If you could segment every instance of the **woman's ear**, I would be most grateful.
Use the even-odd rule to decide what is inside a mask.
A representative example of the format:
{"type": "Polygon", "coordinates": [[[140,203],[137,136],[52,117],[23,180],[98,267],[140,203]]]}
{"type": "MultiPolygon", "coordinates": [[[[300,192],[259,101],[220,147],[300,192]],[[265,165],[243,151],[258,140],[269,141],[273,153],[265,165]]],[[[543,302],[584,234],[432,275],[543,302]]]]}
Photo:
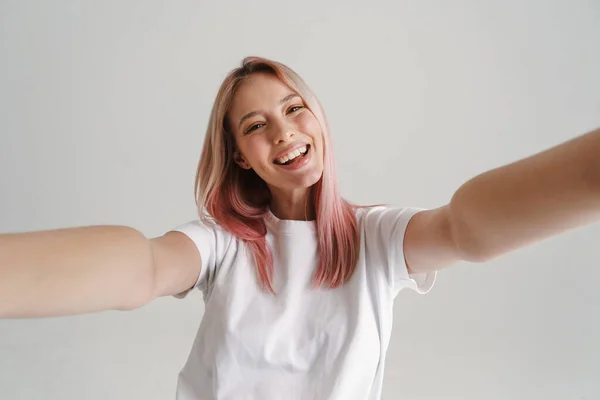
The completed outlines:
{"type": "Polygon", "coordinates": [[[240,167],[244,169],[249,170],[251,169],[250,165],[249,165],[241,154],[238,150],[235,150],[233,156],[234,160],[240,167]]]}

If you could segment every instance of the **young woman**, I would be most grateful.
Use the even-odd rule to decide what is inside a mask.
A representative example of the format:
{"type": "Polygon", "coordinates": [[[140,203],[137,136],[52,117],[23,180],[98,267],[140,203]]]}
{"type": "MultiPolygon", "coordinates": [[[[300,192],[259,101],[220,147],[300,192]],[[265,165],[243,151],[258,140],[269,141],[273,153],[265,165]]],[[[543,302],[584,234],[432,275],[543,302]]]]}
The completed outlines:
{"type": "Polygon", "coordinates": [[[394,296],[405,287],[424,294],[434,285],[436,271],[462,260],[480,263],[525,245],[600,219],[600,129],[530,157],[480,175],[460,186],[449,204],[433,210],[381,206],[360,208],[345,201],[338,193],[327,120],[316,98],[298,75],[281,63],[259,58],[248,58],[224,80],[214,104],[197,173],[196,192],[200,218],[150,241],[132,227],[100,226],[0,235],[0,316],[25,318],[85,313],[108,309],[133,310],[160,296],[184,297],[193,287],[202,290],[206,304],[205,313],[189,358],[179,377],[176,397],[180,400],[221,399],[379,399],[391,327],[394,296]]]}

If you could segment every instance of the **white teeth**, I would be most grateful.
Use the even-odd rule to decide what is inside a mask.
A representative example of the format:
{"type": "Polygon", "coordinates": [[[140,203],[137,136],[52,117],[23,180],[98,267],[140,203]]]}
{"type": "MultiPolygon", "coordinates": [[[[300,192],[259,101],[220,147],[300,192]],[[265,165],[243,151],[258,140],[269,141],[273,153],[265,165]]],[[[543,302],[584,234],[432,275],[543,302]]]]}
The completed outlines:
{"type": "Polygon", "coordinates": [[[275,160],[279,163],[283,164],[301,155],[301,154],[305,154],[307,150],[307,146],[302,146],[304,147],[299,148],[294,151],[287,154],[275,160]]]}

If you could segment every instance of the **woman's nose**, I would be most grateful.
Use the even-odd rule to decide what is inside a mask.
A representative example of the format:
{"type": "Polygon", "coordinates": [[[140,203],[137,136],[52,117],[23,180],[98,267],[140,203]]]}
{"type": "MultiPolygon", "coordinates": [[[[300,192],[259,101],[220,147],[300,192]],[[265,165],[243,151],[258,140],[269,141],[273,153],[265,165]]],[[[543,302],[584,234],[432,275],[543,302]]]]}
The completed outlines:
{"type": "Polygon", "coordinates": [[[294,136],[294,131],[293,127],[289,124],[285,122],[281,122],[276,124],[273,130],[273,142],[277,144],[278,143],[284,142],[288,140],[294,136]]]}

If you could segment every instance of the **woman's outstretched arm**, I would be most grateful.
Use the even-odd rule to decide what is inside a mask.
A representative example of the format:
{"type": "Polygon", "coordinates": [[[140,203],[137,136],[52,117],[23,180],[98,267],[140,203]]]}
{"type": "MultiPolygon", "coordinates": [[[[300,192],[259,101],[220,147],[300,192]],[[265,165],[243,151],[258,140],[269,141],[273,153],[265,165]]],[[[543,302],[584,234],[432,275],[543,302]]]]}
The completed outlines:
{"type": "Polygon", "coordinates": [[[600,128],[537,154],[481,174],[468,181],[457,190],[449,204],[437,209],[425,211],[414,216],[408,227],[404,243],[406,259],[410,270],[414,272],[440,269],[461,260],[483,262],[524,246],[581,226],[600,221],[600,128]]]}
{"type": "Polygon", "coordinates": [[[179,232],[171,232],[161,237],[150,240],[135,229],[122,226],[92,226],[86,227],[0,235],[0,318],[22,318],[47,317],[87,313],[105,310],[132,310],[140,307],[159,296],[179,293],[193,286],[200,270],[200,255],[191,241],[179,232]]]}

